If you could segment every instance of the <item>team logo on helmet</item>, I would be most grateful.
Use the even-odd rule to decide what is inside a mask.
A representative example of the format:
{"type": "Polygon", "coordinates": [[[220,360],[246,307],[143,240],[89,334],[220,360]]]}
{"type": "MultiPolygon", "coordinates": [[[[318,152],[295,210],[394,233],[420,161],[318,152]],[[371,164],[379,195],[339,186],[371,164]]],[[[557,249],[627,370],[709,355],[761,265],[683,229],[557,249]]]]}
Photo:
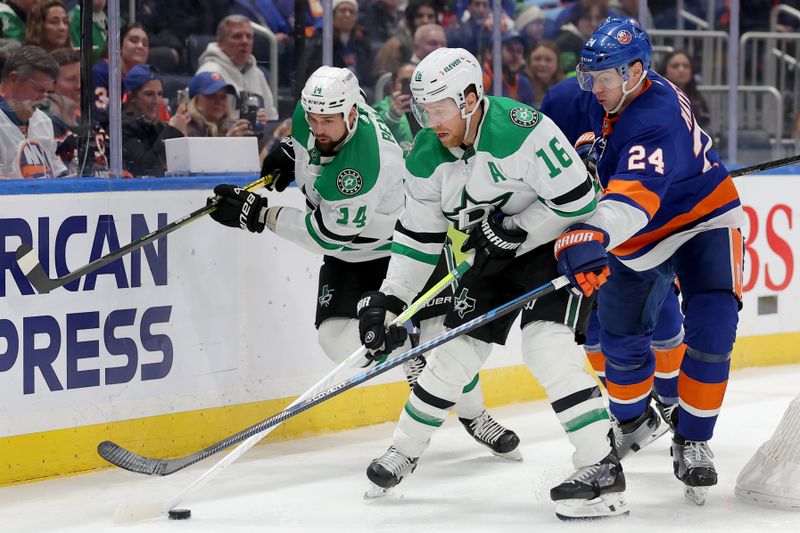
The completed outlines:
{"type": "Polygon", "coordinates": [[[625,30],[621,30],[617,33],[616,38],[621,44],[625,45],[629,44],[632,40],[632,35],[629,31],[625,30]]]}
{"type": "Polygon", "coordinates": [[[522,107],[518,107],[511,110],[509,114],[512,121],[516,124],[523,127],[533,127],[538,123],[539,117],[538,113],[534,110],[522,107]]]}
{"type": "Polygon", "coordinates": [[[351,196],[357,193],[361,190],[363,182],[361,175],[354,169],[349,168],[340,172],[337,177],[337,187],[345,196],[351,196]]]}

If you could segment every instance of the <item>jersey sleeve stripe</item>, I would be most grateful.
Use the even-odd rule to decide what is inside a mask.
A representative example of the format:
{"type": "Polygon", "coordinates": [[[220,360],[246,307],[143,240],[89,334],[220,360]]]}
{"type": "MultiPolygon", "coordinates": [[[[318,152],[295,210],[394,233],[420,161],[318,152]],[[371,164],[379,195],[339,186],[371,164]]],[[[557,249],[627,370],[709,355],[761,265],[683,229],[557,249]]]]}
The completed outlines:
{"type": "Polygon", "coordinates": [[[326,250],[338,250],[342,248],[343,244],[334,244],[324,240],[318,233],[313,224],[312,214],[308,213],[305,217],[306,226],[308,233],[319,246],[326,250]]]}
{"type": "Polygon", "coordinates": [[[419,243],[431,243],[440,244],[444,243],[447,235],[447,232],[433,232],[429,233],[423,232],[416,232],[408,229],[403,226],[400,220],[398,220],[395,226],[395,231],[400,233],[419,243]]]}
{"type": "Polygon", "coordinates": [[[612,251],[616,256],[628,256],[648,244],[659,241],[706,216],[719,212],[718,214],[739,204],[738,194],[732,179],[728,176],[713,191],[689,211],[676,216],[657,229],[632,237],[612,251]]]}
{"type": "Polygon", "coordinates": [[[595,210],[597,204],[597,200],[593,197],[589,203],[578,209],[574,211],[559,210],[547,204],[549,203],[540,198],[546,207],[555,214],[562,217],[575,217],[590,213],[595,210]]]}
{"type": "Polygon", "coordinates": [[[328,239],[332,241],[337,241],[347,243],[352,241],[355,236],[344,236],[333,232],[326,227],[324,223],[320,209],[318,208],[313,211],[314,221],[322,234],[328,239]]]}
{"type": "Polygon", "coordinates": [[[438,262],[440,254],[431,254],[425,253],[395,241],[392,243],[391,250],[393,254],[399,254],[410,258],[420,262],[435,266],[438,262]]]}
{"type": "Polygon", "coordinates": [[[561,206],[581,199],[589,192],[593,190],[593,183],[588,174],[586,180],[576,187],[565,193],[549,200],[550,204],[561,206]]]}
{"type": "Polygon", "coordinates": [[[652,218],[658,210],[660,206],[660,199],[658,195],[645,187],[640,181],[634,180],[629,180],[611,179],[606,188],[606,194],[618,194],[629,198],[637,204],[648,214],[648,218],[652,218]]]}

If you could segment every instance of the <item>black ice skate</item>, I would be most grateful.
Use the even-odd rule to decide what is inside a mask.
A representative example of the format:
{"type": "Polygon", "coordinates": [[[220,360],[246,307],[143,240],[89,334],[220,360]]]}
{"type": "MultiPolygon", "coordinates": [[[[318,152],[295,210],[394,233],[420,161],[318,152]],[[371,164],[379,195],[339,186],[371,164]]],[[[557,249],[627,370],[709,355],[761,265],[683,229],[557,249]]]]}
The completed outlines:
{"type": "Polygon", "coordinates": [[[709,487],[717,484],[717,474],[712,460],[713,455],[706,441],[688,441],[676,434],[673,438],[671,452],[675,476],[684,483],[684,495],[697,505],[704,505],[709,487]]]}
{"type": "Polygon", "coordinates": [[[522,461],[522,455],[518,448],[520,440],[516,433],[504,427],[494,420],[485,409],[479,416],[473,419],[459,418],[459,420],[464,426],[467,432],[478,442],[486,446],[496,455],[500,457],[516,461],[522,461]]]}
{"type": "Polygon", "coordinates": [[[648,405],[646,411],[638,418],[632,421],[621,423],[615,420],[612,421],[612,428],[614,435],[614,445],[613,447],[618,458],[622,459],[631,454],[637,452],[667,432],[670,427],[666,424],[661,422],[660,416],[652,406],[648,405]]]}
{"type": "Polygon", "coordinates": [[[390,446],[388,450],[380,457],[373,460],[367,468],[367,476],[371,483],[364,496],[365,499],[371,499],[383,497],[387,494],[388,490],[400,483],[404,477],[412,473],[416,469],[418,458],[412,458],[405,455],[396,450],[394,446],[390,446]]]}
{"type": "Polygon", "coordinates": [[[626,486],[624,474],[619,459],[611,453],[598,463],[578,469],[575,473],[559,485],[551,489],[550,494],[551,499],[556,502],[556,516],[562,520],[568,520],[595,519],[629,514],[623,495],[626,486]]]}

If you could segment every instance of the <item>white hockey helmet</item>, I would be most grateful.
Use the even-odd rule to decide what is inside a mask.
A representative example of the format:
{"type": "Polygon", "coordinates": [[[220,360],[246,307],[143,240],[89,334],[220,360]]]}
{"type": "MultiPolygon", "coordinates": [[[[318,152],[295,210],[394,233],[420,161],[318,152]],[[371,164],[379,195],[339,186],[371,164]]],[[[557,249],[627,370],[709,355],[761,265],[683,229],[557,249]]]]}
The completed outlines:
{"type": "MultiPolygon", "coordinates": [[[[349,113],[353,106],[359,101],[361,94],[359,83],[354,73],[348,69],[328,66],[320,66],[308,79],[301,93],[301,105],[306,113],[329,114],[342,114],[349,133],[352,129],[348,119],[349,113]]],[[[356,127],[354,122],[352,128],[356,127]]]]}
{"type": "Polygon", "coordinates": [[[466,110],[466,91],[468,87],[474,86],[478,100],[482,99],[484,95],[483,78],[482,70],[479,62],[470,52],[462,48],[441,48],[434,51],[424,58],[415,68],[410,85],[412,97],[412,109],[419,123],[424,127],[430,127],[432,118],[423,106],[448,99],[452,99],[462,118],[469,120],[477,107],[469,114],[466,110]]]}

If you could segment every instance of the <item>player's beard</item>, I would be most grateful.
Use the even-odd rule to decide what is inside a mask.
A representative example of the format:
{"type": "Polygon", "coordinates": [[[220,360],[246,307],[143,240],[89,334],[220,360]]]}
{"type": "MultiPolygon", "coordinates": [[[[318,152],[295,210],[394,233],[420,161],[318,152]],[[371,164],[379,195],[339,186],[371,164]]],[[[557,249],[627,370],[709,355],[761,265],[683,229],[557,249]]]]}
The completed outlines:
{"type": "Polygon", "coordinates": [[[347,131],[337,140],[333,140],[328,142],[323,143],[316,139],[315,140],[315,145],[322,155],[327,156],[333,156],[337,148],[343,143],[347,136],[347,131]]]}

